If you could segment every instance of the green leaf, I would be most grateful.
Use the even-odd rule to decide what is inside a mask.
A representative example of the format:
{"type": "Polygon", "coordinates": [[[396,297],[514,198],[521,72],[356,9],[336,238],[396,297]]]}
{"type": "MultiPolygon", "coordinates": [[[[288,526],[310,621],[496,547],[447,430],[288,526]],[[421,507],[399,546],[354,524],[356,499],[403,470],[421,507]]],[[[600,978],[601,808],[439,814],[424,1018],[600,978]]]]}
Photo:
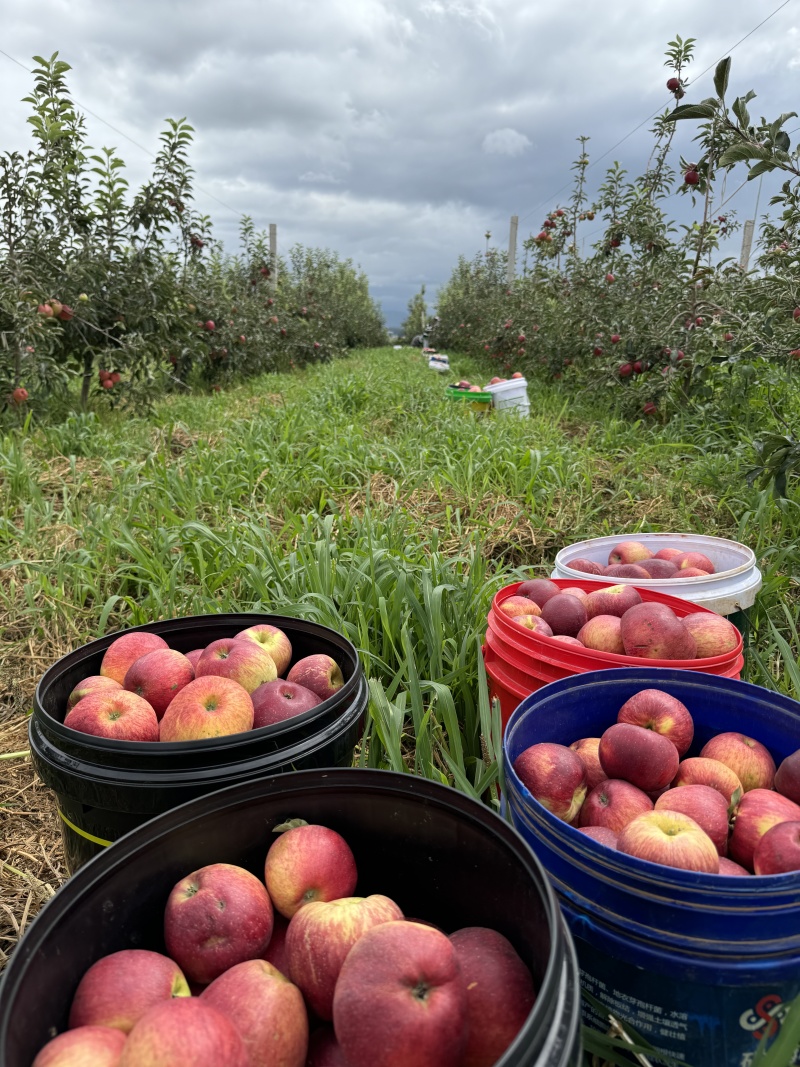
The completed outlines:
{"type": "Polygon", "coordinates": [[[731,64],[731,57],[727,57],[720,61],[716,68],[714,76],[714,83],[716,92],[720,99],[724,98],[727,89],[731,64]]]}
{"type": "Polygon", "coordinates": [[[767,173],[777,169],[777,164],[767,160],[756,163],[751,169],[748,174],[748,181],[765,173],[767,173]]]}
{"type": "Polygon", "coordinates": [[[713,118],[716,114],[719,106],[717,100],[709,100],[709,101],[691,105],[681,105],[675,108],[668,116],[668,121],[675,121],[683,119],[708,119],[713,118]]]}

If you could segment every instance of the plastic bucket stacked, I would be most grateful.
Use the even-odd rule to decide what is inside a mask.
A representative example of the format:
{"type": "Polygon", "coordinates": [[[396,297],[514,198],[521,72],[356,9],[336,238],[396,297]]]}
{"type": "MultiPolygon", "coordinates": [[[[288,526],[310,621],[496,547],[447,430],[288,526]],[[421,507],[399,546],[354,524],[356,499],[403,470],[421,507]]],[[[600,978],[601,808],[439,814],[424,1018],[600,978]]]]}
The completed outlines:
{"type": "Polygon", "coordinates": [[[527,391],[527,382],[523,377],[485,386],[485,391],[493,396],[493,406],[496,411],[506,411],[525,416],[531,411],[527,391]]]}

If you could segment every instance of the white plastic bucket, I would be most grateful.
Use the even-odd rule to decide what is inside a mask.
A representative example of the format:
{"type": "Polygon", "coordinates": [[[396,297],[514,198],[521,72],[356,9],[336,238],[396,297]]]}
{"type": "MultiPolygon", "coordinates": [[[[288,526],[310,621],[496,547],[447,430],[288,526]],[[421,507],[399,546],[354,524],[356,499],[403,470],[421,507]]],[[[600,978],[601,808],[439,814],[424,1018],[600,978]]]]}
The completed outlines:
{"type": "Polygon", "coordinates": [[[449,372],[450,369],[448,355],[438,354],[436,355],[430,355],[428,363],[429,369],[441,372],[442,373],[449,372]]]}
{"type": "Polygon", "coordinates": [[[487,385],[483,391],[493,394],[493,408],[498,411],[512,411],[517,414],[527,416],[530,410],[527,388],[527,381],[523,378],[518,379],[510,379],[504,382],[487,385]]]}
{"type": "Polygon", "coordinates": [[[763,582],[753,551],[746,546],[724,538],[688,533],[637,533],[603,537],[579,542],[561,550],[557,555],[551,577],[564,578],[610,580],[572,569],[569,562],[584,558],[607,566],[610,551],[621,542],[635,540],[647,546],[654,554],[662,548],[677,548],[683,551],[698,551],[707,556],[715,566],[716,573],[707,577],[657,579],[614,578],[614,582],[652,589],[681,598],[726,616],[751,608],[763,582]]]}

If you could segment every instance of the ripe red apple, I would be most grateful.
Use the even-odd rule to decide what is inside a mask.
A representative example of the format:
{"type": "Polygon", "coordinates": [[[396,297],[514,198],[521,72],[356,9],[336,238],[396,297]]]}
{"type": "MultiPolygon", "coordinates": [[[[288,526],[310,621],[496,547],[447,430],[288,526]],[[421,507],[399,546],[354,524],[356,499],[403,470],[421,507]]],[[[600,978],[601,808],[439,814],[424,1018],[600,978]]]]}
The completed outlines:
{"type": "Polygon", "coordinates": [[[678,576],[678,569],[674,564],[667,560],[654,557],[653,559],[643,560],[636,565],[645,570],[651,579],[667,579],[678,576]]]}
{"type": "Polygon", "coordinates": [[[635,587],[626,585],[616,585],[595,590],[589,593],[587,600],[587,615],[590,620],[599,615],[613,615],[621,618],[631,607],[642,604],[642,598],[635,587]]]}
{"type": "Polygon", "coordinates": [[[720,856],[719,865],[719,874],[729,876],[750,876],[750,872],[745,868],[726,857],[720,856]]]}
{"type": "Polygon", "coordinates": [[[332,657],[324,654],[317,654],[302,658],[293,665],[287,676],[287,680],[298,684],[310,690],[320,697],[323,701],[336,694],[344,684],[344,678],[340,667],[332,657]]]}
{"type": "Polygon", "coordinates": [[[640,542],[634,541],[625,541],[614,547],[609,554],[608,561],[608,565],[621,564],[632,564],[638,561],[651,558],[653,554],[645,545],[640,542]]]}
{"type": "Polygon", "coordinates": [[[682,578],[686,578],[705,577],[711,573],[695,567],[688,567],[678,571],[678,576],[682,578]]]}
{"type": "Polygon", "coordinates": [[[609,779],[620,779],[629,782],[645,792],[656,791],[668,785],[673,779],[678,769],[679,761],[678,751],[672,741],[667,737],[650,729],[626,723],[617,723],[608,728],[601,737],[598,754],[601,765],[609,779]]]}
{"type": "Polygon", "coordinates": [[[310,1008],[322,1019],[332,1020],[334,989],[345,959],[353,946],[367,931],[380,924],[404,919],[401,909],[387,897],[378,894],[367,897],[346,897],[327,902],[313,901],[303,906],[291,919],[286,940],[286,951],[291,979],[297,985],[310,1008]]]}
{"type": "Polygon", "coordinates": [[[681,549],[668,547],[658,550],[655,554],[654,558],[669,561],[674,563],[675,559],[683,555],[684,554],[681,549]]]}
{"type": "Polygon", "coordinates": [[[512,617],[523,615],[541,616],[542,610],[536,602],[526,597],[516,595],[506,598],[499,606],[499,610],[512,617]]]}
{"type": "Polygon", "coordinates": [[[770,828],[781,823],[800,821],[800,806],[770,789],[756,788],[745,793],[736,808],[734,814],[733,830],[729,842],[729,852],[732,859],[744,866],[749,870],[753,870],[753,857],[759,841],[770,828]]]}
{"type": "Polygon", "coordinates": [[[254,640],[268,653],[274,662],[279,677],[288,669],[292,656],[292,646],[290,640],[283,630],[269,624],[257,624],[236,634],[234,639],[254,640]]]}
{"type": "Polygon", "coordinates": [[[588,594],[584,590],[579,587],[568,587],[562,590],[562,594],[576,597],[585,607],[588,598],[588,594]]]}
{"type": "Polygon", "coordinates": [[[123,635],[112,642],[104,654],[100,668],[100,675],[111,678],[123,685],[128,668],[138,659],[150,652],[168,647],[167,642],[158,635],[145,631],[134,631],[123,635]]]}
{"type": "Polygon", "coordinates": [[[249,1059],[245,1045],[233,1024],[222,1013],[199,998],[192,997],[172,1000],[153,1007],[140,1019],[125,1042],[118,1067],[218,1067],[249,1067],[249,1059]]]}
{"type": "Polygon", "coordinates": [[[553,640],[565,644],[569,644],[578,647],[585,647],[581,641],[577,638],[566,635],[551,635],[553,640]]]}
{"type": "Polygon", "coordinates": [[[729,808],[737,805],[743,793],[742,785],[734,771],[718,760],[698,757],[692,757],[681,761],[672,788],[697,784],[706,785],[717,790],[724,797],[729,808]]]}
{"type": "Polygon", "coordinates": [[[711,738],[701,750],[700,757],[715,759],[729,767],[738,777],[745,793],[756,788],[768,790],[772,789],[776,770],[774,760],[764,745],[744,734],[733,732],[726,732],[711,738]]]}
{"type": "Polygon", "coordinates": [[[604,827],[618,833],[634,819],[643,813],[653,811],[653,801],[641,790],[627,781],[617,780],[605,780],[594,788],[586,798],[580,814],[580,825],[604,827]]]}
{"type": "Polygon", "coordinates": [[[695,821],[682,813],[664,809],[651,811],[640,815],[625,827],[620,834],[617,843],[618,851],[650,862],[700,872],[719,873],[719,855],[713,842],[695,821]]]}
{"type": "Polygon", "coordinates": [[[680,571],[690,568],[695,568],[700,569],[710,574],[715,573],[714,565],[708,557],[702,553],[693,551],[689,551],[674,558],[673,561],[680,571]]]}
{"type": "MultiPolygon", "coordinates": [[[[697,658],[703,658],[724,655],[733,651],[738,645],[740,641],[740,635],[737,629],[724,617],[706,612],[697,612],[682,618],[683,625],[695,639],[697,658]]],[[[686,571],[680,572],[685,575],[686,571]]]]}
{"type": "Polygon", "coordinates": [[[545,622],[543,618],[529,614],[512,617],[512,622],[521,627],[532,631],[536,633],[540,636],[551,637],[555,636],[549,624],[545,622]]]}
{"type": "Polygon", "coordinates": [[[352,948],[345,961],[335,990],[333,1016],[335,1032],[346,1058],[353,1067],[396,1067],[401,1064],[412,1064],[416,1067],[460,1067],[467,1040],[467,994],[455,948],[444,934],[421,924],[399,921],[379,925],[366,932],[352,948]]]}
{"type": "Polygon", "coordinates": [[[293,983],[271,964],[261,959],[252,959],[235,965],[216,978],[200,995],[200,1001],[216,1009],[233,1024],[243,1041],[248,1053],[250,1067],[305,1067],[309,1035],[308,1016],[301,992],[293,983]]]}
{"type": "Polygon", "coordinates": [[[240,733],[252,729],[254,714],[252,699],[246,689],[233,679],[212,675],[197,678],[184,687],[170,703],[160,722],[160,740],[165,742],[172,741],[189,741],[240,733]]]}
{"type": "Polygon", "coordinates": [[[517,590],[516,595],[526,597],[533,600],[541,609],[549,599],[561,593],[560,587],[548,579],[541,579],[537,578],[528,580],[521,583],[517,590]]]}
{"type": "Polygon", "coordinates": [[[289,921],[275,909],[273,916],[273,929],[269,944],[262,955],[263,959],[270,963],[285,976],[289,978],[289,966],[285,948],[286,935],[288,931],[289,921]]]}
{"type": "Polygon", "coordinates": [[[728,806],[723,796],[716,790],[708,786],[700,785],[693,785],[667,791],[655,801],[655,811],[667,810],[680,812],[692,818],[711,839],[720,856],[727,855],[728,827],[728,806]]]}
{"type": "Polygon", "coordinates": [[[132,692],[148,701],[160,721],[172,698],[194,679],[194,670],[190,662],[184,655],[172,648],[154,650],[135,661],[127,671],[123,685],[125,690],[132,692]]]}
{"type": "Polygon", "coordinates": [[[307,689],[292,682],[279,678],[258,687],[251,695],[254,711],[253,729],[284,721],[311,709],[321,703],[321,698],[307,689]]]}
{"type": "Polygon", "coordinates": [[[766,875],[786,873],[800,870],[800,821],[777,823],[762,836],[755,849],[753,860],[754,874],[759,875],[766,875]]]}
{"type": "Polygon", "coordinates": [[[281,833],[269,848],[265,863],[265,883],[275,908],[289,920],[303,906],[313,901],[329,901],[353,895],[357,881],[357,870],[354,856],[347,843],[338,833],[326,827],[313,824],[296,825],[281,833]]]}
{"type": "Polygon", "coordinates": [[[205,650],[206,649],[202,648],[189,651],[185,655],[195,670],[198,662],[205,650]]]}
{"type": "Polygon", "coordinates": [[[595,575],[601,575],[603,572],[603,565],[595,561],[580,558],[569,563],[568,566],[573,570],[595,575]]]}
{"type": "Polygon", "coordinates": [[[681,701],[667,693],[657,689],[644,689],[635,694],[624,703],[617,716],[617,723],[628,723],[655,731],[669,738],[677,749],[680,756],[685,755],[691,745],[694,735],[694,724],[690,712],[681,701]]]}
{"type": "Polygon", "coordinates": [[[616,849],[618,837],[618,833],[604,826],[591,825],[580,827],[578,832],[588,837],[609,848],[616,849]]]}
{"type": "Polygon", "coordinates": [[[126,1041],[126,1034],[118,1029],[102,1026],[85,1026],[77,1029],[72,1029],[60,1034],[48,1042],[39,1052],[33,1062],[32,1067],[118,1067],[123,1047],[126,1041]]]}
{"type": "Polygon", "coordinates": [[[547,600],[541,611],[541,617],[551,628],[554,634],[561,634],[575,637],[587,621],[587,611],[583,604],[574,596],[562,592],[547,600]]]}
{"type": "Polygon", "coordinates": [[[693,637],[669,608],[655,603],[643,603],[629,609],[622,618],[621,632],[626,655],[639,658],[669,660],[690,660],[695,658],[696,644],[693,637]]]}
{"type": "Polygon", "coordinates": [[[580,758],[584,766],[586,777],[587,792],[591,792],[597,785],[606,780],[607,776],[600,765],[598,753],[600,738],[589,737],[577,740],[569,746],[580,758]]]}
{"type": "Polygon", "coordinates": [[[68,1024],[70,1029],[87,1026],[112,1027],[128,1033],[143,1014],[155,1004],[173,997],[190,996],[189,986],[181,970],[175,962],[162,954],[147,950],[131,949],[116,952],[99,959],[85,972],[78,985],[71,1004],[68,1024]]]}
{"type": "Polygon", "coordinates": [[[585,768],[580,756],[565,746],[546,742],[536,744],[526,749],[514,760],[513,768],[522,783],[539,802],[557,817],[569,823],[575,820],[585,799],[587,790],[585,768]]]}
{"type": "Polygon", "coordinates": [[[621,635],[621,619],[614,615],[593,615],[585,624],[578,633],[578,638],[588,649],[621,655],[625,653],[621,635]]]}
{"type": "Polygon", "coordinates": [[[205,676],[213,676],[231,679],[243,687],[248,693],[252,693],[258,686],[277,678],[277,671],[275,663],[270,654],[256,641],[249,639],[223,638],[209,644],[198,661],[195,673],[198,679],[205,676]]]}
{"type": "Polygon", "coordinates": [[[450,935],[450,942],[454,946],[466,989],[467,1001],[467,1042],[460,1067],[493,1067],[514,1039],[523,1025],[536,1000],[536,991],[531,973],[508,939],[494,929],[471,927],[458,930],[450,935]]]}
{"type": "Polygon", "coordinates": [[[649,580],[650,576],[646,570],[636,564],[613,564],[604,568],[603,575],[607,577],[618,578],[622,577],[643,580],[649,580]]]}
{"type": "Polygon", "coordinates": [[[215,863],[199,869],[177,883],[168,897],[164,915],[164,937],[167,951],[191,981],[207,984],[237,963],[262,957],[271,937],[273,925],[273,908],[267,891],[259,879],[242,867],[225,863],[215,863]]]}
{"type": "Polygon", "coordinates": [[[84,733],[116,740],[153,742],[159,740],[159,726],[155,711],[147,701],[136,695],[120,689],[98,689],[78,701],[65,717],[63,725],[84,733]]]}
{"type": "Polygon", "coordinates": [[[333,1028],[329,1026],[321,1026],[312,1033],[309,1043],[308,1056],[305,1067],[350,1067],[336,1038],[333,1028]]]}
{"type": "Polygon", "coordinates": [[[108,677],[97,675],[87,677],[77,684],[70,694],[67,701],[67,708],[68,710],[75,706],[82,698],[101,689],[107,689],[122,690],[122,684],[108,677]]]}
{"type": "Polygon", "coordinates": [[[775,775],[774,782],[774,788],[781,794],[796,803],[800,804],[800,748],[782,761],[775,775]]]}

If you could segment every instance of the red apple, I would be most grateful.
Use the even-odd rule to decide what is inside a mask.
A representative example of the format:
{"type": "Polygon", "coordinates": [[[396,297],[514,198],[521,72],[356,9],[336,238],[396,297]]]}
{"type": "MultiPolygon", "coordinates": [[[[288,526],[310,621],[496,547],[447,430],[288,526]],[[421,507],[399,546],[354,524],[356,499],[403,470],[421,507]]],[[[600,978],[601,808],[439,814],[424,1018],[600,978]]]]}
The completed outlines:
{"type": "Polygon", "coordinates": [[[737,805],[743,793],[742,785],[734,771],[718,760],[691,756],[680,763],[673,787],[701,784],[716,789],[725,798],[729,808],[737,805]]]}
{"type": "Polygon", "coordinates": [[[159,725],[155,712],[149,703],[139,696],[120,689],[99,689],[78,701],[65,717],[63,725],[84,733],[116,740],[153,742],[159,740],[159,725]]]}
{"type": "Polygon", "coordinates": [[[336,694],[344,684],[344,678],[340,667],[332,657],[324,654],[317,654],[302,658],[293,665],[287,676],[287,680],[298,684],[310,690],[320,697],[323,701],[336,694]]]}
{"type": "Polygon", "coordinates": [[[514,617],[522,615],[527,615],[540,616],[543,610],[532,600],[526,597],[518,596],[510,596],[499,605],[499,610],[505,614],[514,617]]]}
{"type": "Polygon", "coordinates": [[[243,1041],[248,1053],[250,1067],[305,1067],[309,1033],[307,1012],[300,989],[271,964],[261,959],[253,959],[235,965],[216,978],[200,995],[200,1001],[216,1009],[233,1024],[243,1041]]]}
{"type": "Polygon", "coordinates": [[[185,654],[195,671],[197,664],[202,656],[205,649],[202,648],[189,651],[185,654]]]}
{"type": "Polygon", "coordinates": [[[769,829],[781,823],[800,821],[800,806],[770,789],[755,788],[745,793],[735,810],[734,816],[733,831],[729,841],[729,852],[732,859],[744,866],[749,870],[753,870],[753,856],[760,840],[769,829]]]}
{"type": "Polygon", "coordinates": [[[271,937],[273,922],[273,910],[269,895],[261,881],[243,867],[225,863],[215,863],[199,869],[177,883],[168,897],[164,915],[164,936],[167,952],[179,965],[188,978],[198,983],[209,983],[235,964],[262,957],[271,937]]]}
{"type": "Polygon", "coordinates": [[[628,610],[622,618],[621,632],[626,655],[639,658],[667,660],[690,660],[695,658],[696,642],[671,609],[657,603],[643,603],[628,610]]]}
{"type": "Polygon", "coordinates": [[[667,560],[654,557],[653,559],[641,560],[637,565],[646,572],[653,579],[667,579],[678,576],[678,569],[674,564],[667,560]]]}
{"type": "Polygon", "coordinates": [[[579,587],[567,587],[561,591],[565,595],[570,595],[575,597],[585,606],[588,599],[588,595],[584,590],[579,587]]]}
{"type": "Polygon", "coordinates": [[[678,750],[668,737],[649,729],[627,723],[617,723],[608,728],[601,737],[598,754],[601,765],[609,778],[627,781],[646,793],[662,789],[672,781],[678,769],[679,761],[678,750]]]}
{"type": "Polygon", "coordinates": [[[750,872],[745,868],[726,857],[720,856],[719,865],[719,874],[729,876],[750,876],[750,872]]]}
{"type": "Polygon", "coordinates": [[[774,788],[784,796],[800,805],[800,748],[782,761],[775,775],[774,788]]]}
{"type": "Polygon", "coordinates": [[[634,541],[627,541],[619,544],[613,548],[609,554],[608,561],[608,565],[623,564],[633,564],[640,560],[652,558],[653,554],[645,545],[640,542],[634,541]]]}
{"type": "Polygon", "coordinates": [[[357,871],[354,856],[347,843],[338,833],[326,827],[312,824],[302,824],[285,830],[270,846],[265,863],[265,884],[275,907],[288,920],[303,906],[313,901],[329,901],[353,895],[357,881],[357,871]]]}
{"type": "Polygon", "coordinates": [[[33,1062],[32,1067],[118,1067],[122,1050],[126,1041],[126,1035],[119,1029],[101,1026],[85,1026],[61,1033],[46,1044],[39,1052],[33,1062]]]}
{"type": "Polygon", "coordinates": [[[626,781],[618,780],[606,780],[595,787],[587,797],[580,814],[580,825],[604,827],[618,833],[639,815],[653,810],[653,801],[640,789],[626,781]]]}
{"type": "Polygon", "coordinates": [[[728,806],[723,796],[710,786],[694,785],[675,789],[669,789],[655,801],[655,810],[667,810],[680,812],[692,818],[710,838],[714,844],[720,856],[725,856],[727,852],[728,830],[728,806]]]}
{"type": "Polygon", "coordinates": [[[100,675],[111,678],[122,685],[128,669],[135,661],[150,652],[168,647],[167,642],[158,635],[145,631],[134,631],[122,635],[111,643],[104,654],[100,668],[100,675]]]}
{"type": "Polygon", "coordinates": [[[566,635],[550,635],[554,641],[579,647],[585,647],[583,643],[578,638],[566,635]]]}
{"type": "Polygon", "coordinates": [[[653,730],[669,738],[677,749],[680,756],[685,755],[691,745],[694,735],[694,725],[690,712],[681,701],[667,693],[657,689],[644,689],[635,694],[624,703],[617,716],[617,722],[631,724],[653,730]]]}
{"type": "Polygon", "coordinates": [[[466,986],[467,1004],[467,1043],[460,1067],[493,1067],[517,1035],[536,1001],[536,991],[530,971],[507,938],[495,930],[480,927],[458,929],[450,936],[466,986]]]}
{"type": "Polygon", "coordinates": [[[165,742],[195,740],[230,735],[252,729],[254,714],[252,699],[246,689],[232,679],[211,675],[195,679],[182,689],[171,702],[161,719],[160,728],[160,740],[165,742]]]}
{"type": "Polygon", "coordinates": [[[714,565],[708,557],[701,552],[690,551],[677,556],[672,560],[681,572],[689,568],[700,569],[710,574],[715,573],[714,565]]]}
{"type": "Polygon", "coordinates": [[[455,948],[446,936],[429,927],[404,921],[380,924],[365,933],[353,947],[344,962],[334,995],[334,1030],[346,1058],[353,1067],[396,1067],[402,1063],[419,1067],[460,1067],[467,1040],[467,995],[455,948]]]}
{"type": "Polygon", "coordinates": [[[618,837],[618,833],[606,827],[592,825],[588,826],[580,827],[578,832],[588,837],[609,848],[616,849],[618,837]]]}
{"type": "Polygon", "coordinates": [[[514,760],[513,769],[532,796],[557,817],[569,823],[575,820],[585,799],[587,790],[585,768],[580,756],[565,746],[546,742],[533,745],[526,749],[514,760]]]}
{"type": "Polygon", "coordinates": [[[715,759],[729,767],[738,777],[745,793],[756,788],[768,790],[773,788],[776,769],[774,761],[765,746],[756,740],[744,734],[733,732],[726,732],[711,738],[701,750],[700,757],[715,759]]]}
{"type": "Polygon", "coordinates": [[[378,894],[367,897],[347,897],[327,902],[313,901],[302,907],[291,919],[286,940],[286,951],[291,979],[300,989],[307,1004],[320,1018],[330,1021],[333,1016],[334,989],[344,961],[352,947],[367,931],[380,924],[404,919],[401,909],[387,897],[378,894]]]}
{"type": "Polygon", "coordinates": [[[68,710],[75,706],[82,698],[101,689],[107,689],[122,690],[122,685],[113,679],[105,676],[96,675],[87,677],[77,684],[70,694],[67,701],[67,708],[68,710]]]}
{"type": "Polygon", "coordinates": [[[560,593],[554,597],[549,598],[542,609],[541,617],[551,628],[555,636],[561,634],[575,637],[586,623],[587,619],[586,607],[575,597],[565,593],[560,593]]]}
{"type": "Polygon", "coordinates": [[[320,697],[301,686],[283,679],[277,679],[259,686],[251,695],[254,711],[253,729],[284,721],[311,709],[322,702],[320,697]]]}
{"type": "Polygon", "coordinates": [[[278,675],[282,675],[288,669],[292,655],[292,646],[290,640],[283,630],[269,624],[257,624],[236,634],[234,639],[254,640],[270,655],[274,662],[278,675]]]}
{"type": "Polygon", "coordinates": [[[513,616],[511,621],[522,628],[535,632],[540,636],[553,637],[554,635],[552,629],[543,618],[528,614],[526,615],[513,616]]]}
{"type": "Polygon", "coordinates": [[[139,1019],[149,1008],[163,1000],[190,995],[188,984],[181,970],[175,962],[162,954],[147,950],[131,949],[116,952],[98,959],[85,973],[79,983],[71,1004],[68,1024],[70,1028],[89,1026],[112,1027],[128,1033],[139,1019]]]}
{"type": "Polygon", "coordinates": [[[308,1056],[305,1067],[350,1067],[336,1038],[333,1028],[329,1026],[320,1026],[311,1036],[309,1044],[308,1056]]]}
{"type": "Polygon", "coordinates": [[[289,966],[285,946],[289,922],[275,909],[272,934],[266,950],[262,955],[263,959],[270,963],[285,976],[289,978],[289,966]]]}
{"type": "Polygon", "coordinates": [[[624,647],[621,635],[621,619],[614,615],[595,615],[590,618],[578,633],[578,638],[587,648],[608,653],[624,655],[624,647]]]}
{"type": "Polygon", "coordinates": [[[719,873],[719,855],[712,841],[695,821],[682,813],[668,810],[655,810],[640,815],[625,827],[620,834],[617,843],[617,851],[654,863],[698,872],[719,873]]]}
{"type": "Polygon", "coordinates": [[[800,821],[777,823],[762,836],[756,847],[753,858],[754,874],[759,875],[770,875],[800,871],[800,821]]]}
{"type": "Polygon", "coordinates": [[[603,565],[598,562],[586,559],[580,558],[569,563],[568,566],[573,570],[594,575],[601,575],[604,569],[603,565]]]}
{"type": "Polygon", "coordinates": [[[630,578],[642,580],[649,580],[650,576],[646,570],[636,564],[614,564],[604,568],[603,575],[607,577],[618,578],[630,578]]]}
{"type": "Polygon", "coordinates": [[[682,619],[683,625],[695,639],[696,645],[696,654],[698,658],[704,658],[723,655],[730,653],[739,645],[740,635],[737,629],[726,619],[722,616],[705,612],[691,613],[682,619]]]}
{"type": "Polygon", "coordinates": [[[674,560],[684,554],[681,549],[668,547],[658,550],[655,554],[654,558],[674,562],[674,560]]]}
{"type": "Polygon", "coordinates": [[[708,576],[710,572],[694,567],[688,567],[678,571],[678,576],[682,578],[687,578],[704,577],[708,576]]]}
{"type": "Polygon", "coordinates": [[[606,780],[607,776],[600,765],[598,753],[600,738],[589,737],[577,740],[569,746],[580,758],[584,766],[586,777],[587,792],[591,792],[597,785],[606,780]]]}
{"type": "Polygon", "coordinates": [[[530,579],[521,583],[517,590],[516,595],[527,597],[536,602],[541,609],[549,599],[561,592],[560,587],[548,579],[530,579]]]}
{"type": "Polygon", "coordinates": [[[590,591],[587,600],[587,615],[590,620],[599,615],[613,615],[621,618],[631,607],[642,604],[642,598],[635,587],[624,585],[617,585],[590,591]]]}
{"type": "Polygon", "coordinates": [[[135,661],[127,671],[123,685],[125,689],[145,699],[153,708],[159,721],[174,696],[193,680],[195,673],[191,663],[184,655],[172,648],[165,648],[151,652],[135,661]]]}
{"type": "Polygon", "coordinates": [[[118,1067],[221,1067],[249,1067],[249,1058],[242,1039],[232,1023],[220,1012],[200,999],[192,997],[171,1000],[151,1008],[139,1021],[128,1037],[118,1067]]]}
{"type": "Polygon", "coordinates": [[[195,673],[198,679],[205,676],[221,677],[234,680],[250,694],[262,684],[277,679],[277,669],[274,661],[268,652],[256,641],[249,639],[223,638],[209,644],[198,661],[195,673]]]}

